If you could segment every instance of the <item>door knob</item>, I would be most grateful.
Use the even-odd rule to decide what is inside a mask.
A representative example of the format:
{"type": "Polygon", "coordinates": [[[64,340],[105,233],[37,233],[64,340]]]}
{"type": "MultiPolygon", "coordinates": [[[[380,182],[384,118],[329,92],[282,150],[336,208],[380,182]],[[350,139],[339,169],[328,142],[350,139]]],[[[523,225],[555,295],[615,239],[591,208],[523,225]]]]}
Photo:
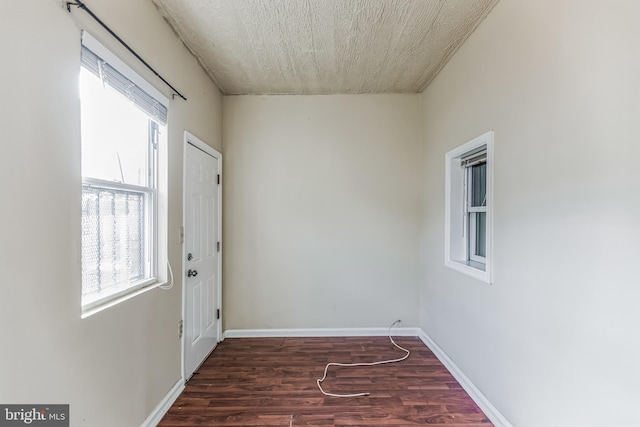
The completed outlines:
{"type": "Polygon", "coordinates": [[[198,273],[197,270],[193,270],[189,269],[187,273],[187,277],[193,277],[197,276],[198,273]]]}

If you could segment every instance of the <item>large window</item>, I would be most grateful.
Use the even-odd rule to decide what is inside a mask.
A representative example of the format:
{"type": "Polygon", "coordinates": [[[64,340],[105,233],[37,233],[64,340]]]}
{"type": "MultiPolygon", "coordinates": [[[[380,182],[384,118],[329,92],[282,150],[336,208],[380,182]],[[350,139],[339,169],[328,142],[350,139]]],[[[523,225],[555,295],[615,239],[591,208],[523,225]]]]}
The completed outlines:
{"type": "Polygon", "coordinates": [[[493,133],[489,132],[447,153],[446,160],[445,265],[490,284],[491,252],[491,203],[492,151],[493,133]]]}
{"type": "Polygon", "coordinates": [[[85,33],[83,39],[80,79],[81,120],[82,214],[82,310],[91,309],[155,282],[157,277],[157,175],[159,135],[166,123],[167,107],[155,96],[149,94],[143,79],[121,63],[105,48],[85,33]]]}

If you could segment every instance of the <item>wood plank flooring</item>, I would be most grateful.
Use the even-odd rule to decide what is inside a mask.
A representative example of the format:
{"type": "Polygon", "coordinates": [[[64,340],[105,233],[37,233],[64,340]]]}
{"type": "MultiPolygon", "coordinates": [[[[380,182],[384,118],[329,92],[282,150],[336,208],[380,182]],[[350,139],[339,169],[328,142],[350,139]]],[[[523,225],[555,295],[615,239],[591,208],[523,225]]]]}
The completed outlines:
{"type": "Polygon", "coordinates": [[[164,427],[203,426],[319,426],[330,427],[443,425],[449,427],[486,427],[492,424],[435,356],[417,337],[394,337],[397,343],[411,351],[410,357],[402,362],[371,367],[331,367],[323,386],[326,392],[345,393],[371,392],[370,396],[351,398],[327,397],[321,394],[316,385],[316,379],[321,378],[327,362],[369,362],[400,357],[405,354],[391,345],[388,337],[333,337],[329,338],[272,338],[228,339],[222,342],[187,384],[185,389],[159,425],[164,427]]]}

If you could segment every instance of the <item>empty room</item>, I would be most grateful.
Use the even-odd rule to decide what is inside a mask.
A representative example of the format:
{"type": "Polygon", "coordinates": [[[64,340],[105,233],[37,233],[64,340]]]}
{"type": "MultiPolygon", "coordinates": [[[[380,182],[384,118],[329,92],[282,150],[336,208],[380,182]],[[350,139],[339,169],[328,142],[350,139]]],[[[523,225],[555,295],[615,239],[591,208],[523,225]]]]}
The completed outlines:
{"type": "Polygon", "coordinates": [[[3,90],[1,110],[0,183],[2,197],[0,255],[0,426],[136,427],[141,426],[409,426],[640,427],[640,280],[637,270],[640,257],[640,170],[633,159],[640,154],[640,1],[632,0],[41,0],[4,2],[0,18],[3,90]]]}

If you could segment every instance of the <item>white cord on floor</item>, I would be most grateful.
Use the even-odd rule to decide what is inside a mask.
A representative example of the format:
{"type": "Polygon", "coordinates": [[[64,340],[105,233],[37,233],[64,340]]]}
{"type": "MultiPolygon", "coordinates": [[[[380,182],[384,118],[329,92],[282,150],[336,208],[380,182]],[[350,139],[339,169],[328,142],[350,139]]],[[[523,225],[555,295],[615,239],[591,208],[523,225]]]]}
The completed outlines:
{"type": "Polygon", "coordinates": [[[336,363],[332,362],[327,364],[325,368],[323,377],[317,380],[317,385],[319,389],[324,395],[334,397],[358,397],[371,395],[367,392],[350,394],[340,394],[328,393],[323,390],[321,383],[326,379],[329,366],[351,367],[366,366],[372,366],[391,363],[399,362],[408,358],[410,354],[410,351],[396,344],[391,335],[391,328],[401,321],[397,319],[389,328],[389,339],[394,346],[399,349],[407,353],[401,358],[367,363],[336,363]]]}

